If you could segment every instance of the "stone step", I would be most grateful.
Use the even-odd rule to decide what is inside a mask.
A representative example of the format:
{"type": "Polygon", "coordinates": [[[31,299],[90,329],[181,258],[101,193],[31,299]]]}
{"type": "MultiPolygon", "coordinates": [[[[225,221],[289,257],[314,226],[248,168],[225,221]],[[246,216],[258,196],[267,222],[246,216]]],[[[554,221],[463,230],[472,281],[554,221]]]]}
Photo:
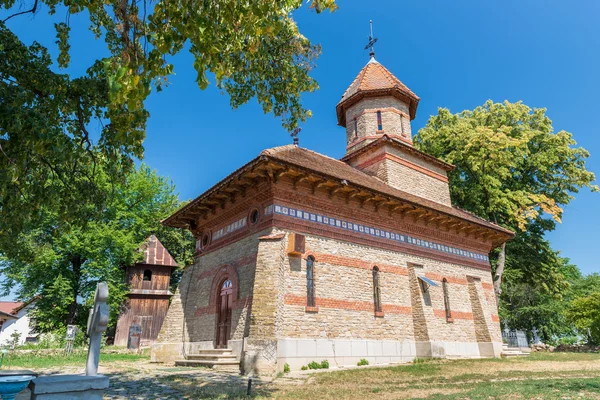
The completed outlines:
{"type": "Polygon", "coordinates": [[[190,354],[186,356],[187,361],[188,360],[213,361],[229,361],[237,359],[236,355],[232,354],[207,354],[197,353],[195,354],[190,354]]]}
{"type": "Polygon", "coordinates": [[[222,354],[228,353],[232,353],[232,349],[227,348],[223,348],[221,349],[205,349],[197,350],[196,353],[192,353],[195,354],[219,354],[224,353],[222,354]]]}
{"type": "Polygon", "coordinates": [[[210,361],[200,360],[175,360],[175,366],[192,367],[202,367],[225,371],[230,371],[239,372],[240,368],[240,362],[235,360],[231,361],[224,361],[214,360],[210,361]]]}
{"type": "Polygon", "coordinates": [[[502,357],[525,357],[529,356],[529,353],[525,353],[520,351],[503,351],[501,354],[502,357]]]}

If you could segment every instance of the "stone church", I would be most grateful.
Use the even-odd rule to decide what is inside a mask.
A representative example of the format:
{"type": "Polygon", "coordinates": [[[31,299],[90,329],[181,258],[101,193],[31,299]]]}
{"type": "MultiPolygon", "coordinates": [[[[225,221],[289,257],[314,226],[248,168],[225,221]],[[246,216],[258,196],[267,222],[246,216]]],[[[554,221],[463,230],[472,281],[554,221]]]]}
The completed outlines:
{"type": "Polygon", "coordinates": [[[328,360],[331,367],[356,364],[363,357],[373,364],[406,362],[418,357],[499,357],[502,351],[502,339],[488,253],[512,237],[512,232],[451,205],[447,174],[454,167],[413,147],[411,129],[420,98],[372,57],[343,95],[336,107],[338,124],[346,129],[346,154],[338,160],[293,144],[267,149],[164,221],[167,226],[190,229],[197,238],[195,263],[186,268],[152,352],[152,360],[186,365],[231,366],[252,374],[275,374],[287,363],[294,371],[313,361],[328,360]]]}

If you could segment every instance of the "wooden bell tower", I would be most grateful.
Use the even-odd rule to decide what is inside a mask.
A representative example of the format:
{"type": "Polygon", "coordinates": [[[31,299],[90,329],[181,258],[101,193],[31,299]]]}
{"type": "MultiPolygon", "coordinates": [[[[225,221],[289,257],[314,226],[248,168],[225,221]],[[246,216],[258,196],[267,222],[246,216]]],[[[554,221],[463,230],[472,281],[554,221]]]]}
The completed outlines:
{"type": "Polygon", "coordinates": [[[152,234],[141,249],[145,253],[142,261],[126,268],[126,279],[130,290],[118,321],[115,336],[115,346],[127,346],[129,329],[134,324],[141,326],[141,345],[149,345],[155,341],[160,331],[165,316],[167,312],[172,294],[169,290],[171,271],[178,266],[171,255],[157,238],[152,234]]]}

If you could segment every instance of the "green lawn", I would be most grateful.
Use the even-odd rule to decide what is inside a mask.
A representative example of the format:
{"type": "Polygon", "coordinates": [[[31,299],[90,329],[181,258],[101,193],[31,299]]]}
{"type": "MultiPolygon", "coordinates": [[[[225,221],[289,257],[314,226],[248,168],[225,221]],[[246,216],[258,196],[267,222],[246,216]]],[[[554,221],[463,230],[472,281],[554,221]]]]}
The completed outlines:
{"type": "Polygon", "coordinates": [[[357,369],[318,374],[313,375],[307,384],[300,386],[284,386],[271,393],[264,392],[263,398],[318,399],[407,399],[412,398],[447,399],[600,399],[600,354],[552,353],[536,353],[527,358],[468,360],[437,360],[415,364],[381,368],[357,369]]]}
{"type": "MultiPolygon", "coordinates": [[[[600,399],[600,354],[554,353],[536,353],[526,358],[468,360],[433,360],[411,364],[377,368],[363,367],[314,373],[303,380],[286,377],[270,382],[255,382],[252,399],[338,400],[343,399],[510,399],[600,399]]],[[[224,375],[203,370],[182,368],[150,363],[147,355],[106,353],[101,355],[101,364],[111,376],[111,388],[125,399],[140,395],[131,387],[159,387],[175,391],[171,398],[206,399],[246,399],[246,378],[230,375],[224,379],[214,377],[224,375]]],[[[5,360],[4,367],[34,369],[52,368],[61,372],[61,366],[75,365],[83,367],[86,355],[83,351],[72,355],[40,356],[27,355],[11,356],[5,360]]]]}
{"type": "MultiPolygon", "coordinates": [[[[34,353],[26,353],[10,352],[5,355],[2,364],[2,369],[29,369],[34,370],[59,367],[70,365],[74,366],[79,365],[85,367],[87,356],[87,351],[81,350],[77,350],[68,355],[61,351],[53,355],[34,353]]],[[[100,361],[102,365],[117,363],[131,363],[142,360],[149,360],[149,355],[147,351],[140,355],[125,353],[116,353],[112,352],[106,353],[101,352],[100,361]]]]}

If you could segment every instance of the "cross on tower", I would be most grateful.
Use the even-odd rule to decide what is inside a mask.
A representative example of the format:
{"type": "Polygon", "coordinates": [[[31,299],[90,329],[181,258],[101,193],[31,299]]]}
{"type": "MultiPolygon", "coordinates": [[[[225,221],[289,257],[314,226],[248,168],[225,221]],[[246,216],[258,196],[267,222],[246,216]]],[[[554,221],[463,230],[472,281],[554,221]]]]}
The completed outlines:
{"type": "Polygon", "coordinates": [[[299,144],[298,135],[302,129],[303,128],[297,127],[291,132],[293,133],[289,134],[292,136],[294,145],[296,145],[297,146],[299,144]]]}
{"type": "Polygon", "coordinates": [[[372,20],[370,20],[370,30],[369,43],[365,46],[365,50],[370,48],[370,57],[373,58],[374,58],[375,54],[374,49],[374,45],[377,41],[378,39],[373,37],[372,20]]]}

